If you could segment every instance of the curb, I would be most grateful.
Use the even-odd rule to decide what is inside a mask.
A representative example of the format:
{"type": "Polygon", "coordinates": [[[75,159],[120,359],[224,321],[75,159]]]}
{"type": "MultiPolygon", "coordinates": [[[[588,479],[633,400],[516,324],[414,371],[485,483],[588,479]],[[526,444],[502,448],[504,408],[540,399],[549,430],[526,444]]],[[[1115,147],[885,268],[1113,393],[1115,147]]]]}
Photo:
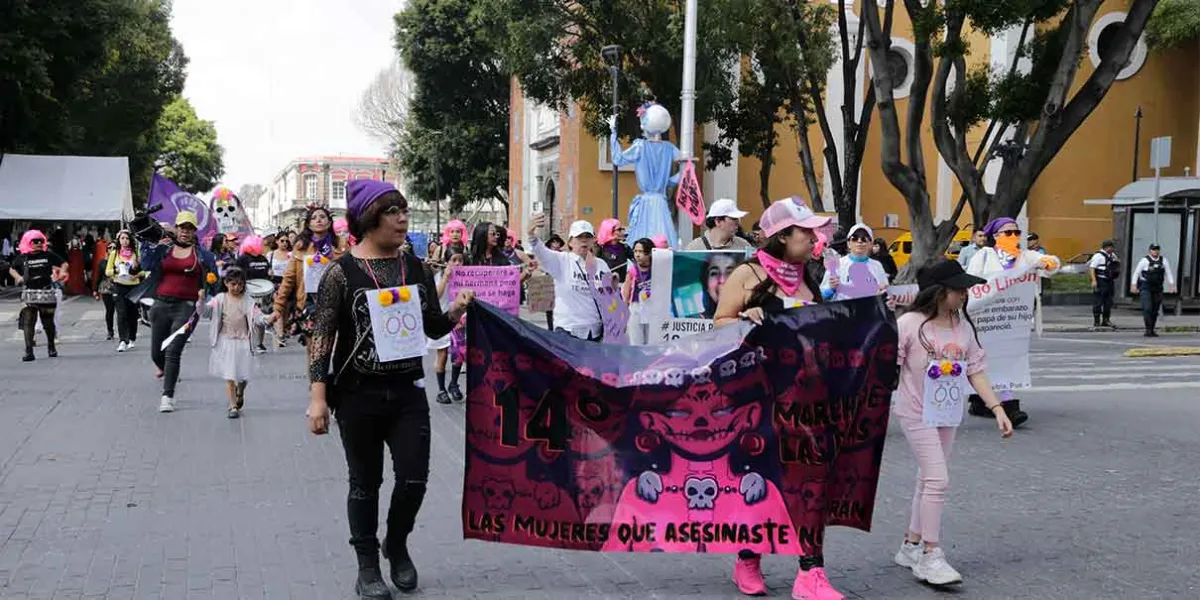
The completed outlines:
{"type": "Polygon", "coordinates": [[[1148,347],[1146,348],[1138,348],[1129,350],[1124,353],[1125,357],[1135,358],[1152,357],[1200,356],[1200,347],[1148,347]]]}
{"type": "MultiPolygon", "coordinates": [[[[1054,333],[1094,333],[1099,334],[1104,333],[1139,332],[1142,328],[1121,328],[1117,329],[1107,328],[1095,328],[1088,326],[1064,326],[1044,325],[1043,332],[1054,333]]],[[[1163,328],[1159,328],[1159,332],[1164,334],[1185,333],[1196,333],[1200,332],[1200,326],[1192,326],[1176,326],[1163,328]]]]}

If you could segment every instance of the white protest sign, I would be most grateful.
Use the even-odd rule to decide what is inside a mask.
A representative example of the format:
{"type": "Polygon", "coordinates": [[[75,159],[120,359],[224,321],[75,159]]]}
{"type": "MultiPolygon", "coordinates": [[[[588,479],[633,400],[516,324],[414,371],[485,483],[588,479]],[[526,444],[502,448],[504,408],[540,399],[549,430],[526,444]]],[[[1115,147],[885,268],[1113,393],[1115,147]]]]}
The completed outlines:
{"type": "Polygon", "coordinates": [[[1001,391],[1031,388],[1029,357],[1031,331],[1034,319],[1038,277],[1036,269],[1023,272],[1005,273],[994,276],[985,283],[974,287],[968,293],[968,311],[977,328],[981,343],[987,355],[987,374],[994,390],[1001,391]]]}
{"type": "Polygon", "coordinates": [[[426,352],[426,337],[424,333],[420,299],[418,286],[412,285],[366,292],[374,341],[379,362],[383,363],[424,356],[426,352]]]}
{"type": "Polygon", "coordinates": [[[305,294],[314,294],[318,292],[321,279],[332,263],[332,259],[316,254],[303,258],[303,275],[305,290],[305,294]]]}

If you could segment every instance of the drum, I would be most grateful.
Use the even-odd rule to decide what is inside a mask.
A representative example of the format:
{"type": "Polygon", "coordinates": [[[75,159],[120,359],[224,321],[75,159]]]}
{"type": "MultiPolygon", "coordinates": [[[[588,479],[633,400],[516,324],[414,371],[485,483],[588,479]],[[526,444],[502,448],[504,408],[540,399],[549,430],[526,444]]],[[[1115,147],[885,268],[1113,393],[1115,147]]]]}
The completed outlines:
{"type": "Polygon", "coordinates": [[[270,280],[262,279],[252,279],[246,282],[247,293],[253,298],[257,299],[269,296],[275,291],[275,285],[270,280]]]}

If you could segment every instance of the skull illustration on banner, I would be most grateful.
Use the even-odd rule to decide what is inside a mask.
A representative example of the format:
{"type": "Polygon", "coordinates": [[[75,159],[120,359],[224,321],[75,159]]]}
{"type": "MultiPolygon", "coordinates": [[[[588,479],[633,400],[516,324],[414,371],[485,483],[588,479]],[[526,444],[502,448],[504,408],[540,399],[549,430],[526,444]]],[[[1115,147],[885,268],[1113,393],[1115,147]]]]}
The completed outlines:
{"type": "Polygon", "coordinates": [[[228,188],[221,187],[214,191],[210,205],[210,213],[215,223],[217,233],[225,234],[238,233],[252,235],[253,231],[240,199],[228,188]]]}

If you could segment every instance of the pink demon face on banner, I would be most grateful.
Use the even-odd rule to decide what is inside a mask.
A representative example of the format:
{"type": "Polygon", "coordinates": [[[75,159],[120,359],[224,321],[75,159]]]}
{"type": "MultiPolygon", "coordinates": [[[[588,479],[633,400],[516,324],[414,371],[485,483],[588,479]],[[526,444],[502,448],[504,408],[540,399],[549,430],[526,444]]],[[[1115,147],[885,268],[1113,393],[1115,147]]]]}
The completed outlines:
{"type": "Polygon", "coordinates": [[[226,188],[219,188],[214,193],[210,205],[210,212],[214,221],[217,232],[222,234],[241,233],[253,233],[245,231],[245,227],[249,222],[240,199],[231,191],[226,188]]]}
{"type": "Polygon", "coordinates": [[[681,398],[668,409],[660,412],[645,411],[640,414],[645,429],[656,433],[674,448],[693,456],[711,456],[722,451],[738,440],[743,433],[752,431],[759,425],[762,412],[760,404],[754,403],[735,406],[731,398],[719,389],[715,383],[710,381],[705,383],[693,383],[681,398]]]}

